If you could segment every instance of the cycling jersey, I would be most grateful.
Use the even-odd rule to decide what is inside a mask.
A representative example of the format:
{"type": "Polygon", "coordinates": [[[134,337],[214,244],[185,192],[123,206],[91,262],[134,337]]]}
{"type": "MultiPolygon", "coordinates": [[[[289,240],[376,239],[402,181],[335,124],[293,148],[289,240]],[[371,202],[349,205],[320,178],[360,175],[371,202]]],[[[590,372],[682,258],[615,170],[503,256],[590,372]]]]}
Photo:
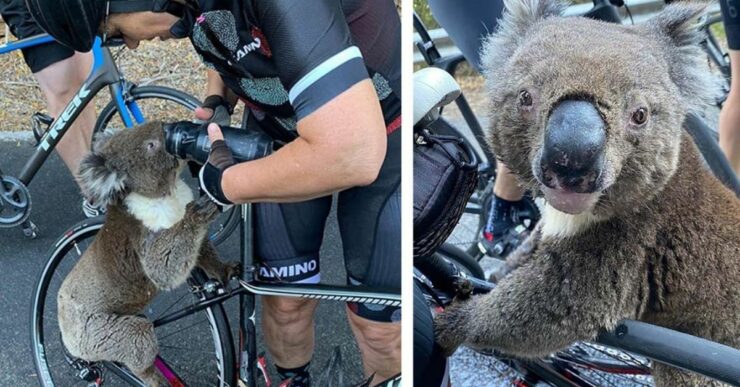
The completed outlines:
{"type": "Polygon", "coordinates": [[[389,130],[399,127],[401,84],[400,23],[393,1],[347,0],[250,0],[227,2],[215,0],[201,0],[201,14],[197,19],[190,34],[193,45],[207,66],[219,72],[227,85],[245,101],[263,129],[276,137],[289,140],[298,120],[305,117],[356,83],[369,77],[375,85],[389,130]]]}
{"type": "MultiPolygon", "coordinates": [[[[195,20],[189,35],[193,45],[207,66],[219,72],[226,85],[240,96],[250,110],[248,125],[257,126],[278,140],[289,141],[295,138],[296,123],[360,81],[371,78],[377,92],[389,136],[386,156],[376,181],[367,186],[351,188],[338,193],[337,215],[349,284],[400,290],[401,257],[400,252],[400,137],[401,88],[400,22],[394,3],[389,0],[254,0],[233,1],[201,0],[201,13],[195,20]]],[[[316,283],[320,277],[319,253],[325,225],[332,203],[331,196],[300,203],[260,203],[255,205],[256,229],[255,251],[260,262],[259,275],[262,280],[316,283]]],[[[378,321],[399,321],[399,309],[352,303],[348,308],[362,317],[378,321]]]]}

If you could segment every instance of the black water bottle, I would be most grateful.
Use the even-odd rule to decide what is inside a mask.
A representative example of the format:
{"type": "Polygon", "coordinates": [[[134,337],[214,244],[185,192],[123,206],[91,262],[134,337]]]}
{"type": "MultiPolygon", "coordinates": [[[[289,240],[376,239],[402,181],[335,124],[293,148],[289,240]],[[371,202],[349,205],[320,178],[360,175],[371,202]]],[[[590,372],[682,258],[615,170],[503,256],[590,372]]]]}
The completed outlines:
{"type": "MultiPolygon", "coordinates": [[[[182,159],[190,160],[203,164],[207,161],[211,146],[207,131],[207,123],[200,124],[187,121],[181,121],[164,125],[165,135],[165,147],[168,152],[182,159]]],[[[228,127],[221,127],[225,142],[231,150],[237,163],[253,160],[266,156],[273,151],[273,139],[259,130],[228,127]]]]}

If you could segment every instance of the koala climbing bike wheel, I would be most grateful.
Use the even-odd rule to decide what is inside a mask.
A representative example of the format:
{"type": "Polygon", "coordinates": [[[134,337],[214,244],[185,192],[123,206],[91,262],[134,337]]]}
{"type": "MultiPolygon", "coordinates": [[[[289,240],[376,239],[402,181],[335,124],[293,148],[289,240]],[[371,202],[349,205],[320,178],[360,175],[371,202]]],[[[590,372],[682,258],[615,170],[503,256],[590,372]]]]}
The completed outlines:
{"type": "MultiPolygon", "coordinates": [[[[192,111],[201,104],[197,99],[181,91],[161,86],[137,86],[129,84],[129,88],[126,95],[129,100],[125,101],[133,113],[150,121],[174,122],[192,117],[192,111]],[[135,109],[130,108],[135,105],[135,109]]],[[[93,138],[98,134],[103,132],[108,127],[118,128],[123,127],[131,127],[133,119],[127,113],[121,116],[121,109],[118,101],[111,101],[100,113],[94,127],[93,138]]],[[[214,245],[218,245],[230,236],[238,224],[238,215],[235,210],[235,206],[219,216],[211,225],[209,229],[209,239],[214,245]]],[[[183,174],[184,181],[197,193],[198,187],[198,181],[186,170],[183,174]]],[[[141,119],[136,119],[137,123],[141,119]]]]}
{"type": "MultiPolygon", "coordinates": [[[[148,305],[143,313],[153,322],[160,352],[154,364],[172,385],[207,386],[233,386],[235,379],[235,361],[232,338],[227,319],[221,304],[215,304],[198,312],[166,322],[157,319],[161,316],[179,310],[199,301],[213,297],[209,280],[199,271],[194,271],[187,284],[171,291],[160,294],[148,305]]],[[[83,253],[90,245],[103,224],[101,218],[95,218],[78,224],[63,235],[52,248],[34,294],[32,309],[32,350],[40,384],[44,386],[86,386],[99,382],[105,386],[145,386],[142,382],[123,366],[110,362],[89,362],[71,357],[63,346],[57,318],[56,299],[61,283],[83,253]]]]}

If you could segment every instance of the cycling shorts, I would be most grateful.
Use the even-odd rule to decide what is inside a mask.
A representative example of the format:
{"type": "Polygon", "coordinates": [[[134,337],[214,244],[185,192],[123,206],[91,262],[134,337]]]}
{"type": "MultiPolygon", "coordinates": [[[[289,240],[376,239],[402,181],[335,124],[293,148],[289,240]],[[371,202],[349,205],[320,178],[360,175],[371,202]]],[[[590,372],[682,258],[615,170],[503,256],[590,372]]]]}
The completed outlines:
{"type": "Polygon", "coordinates": [[[416,282],[414,282],[413,341],[414,345],[413,349],[414,367],[414,385],[419,386],[429,386],[433,387],[440,386],[444,387],[448,386],[449,377],[448,362],[441,349],[435,341],[434,332],[433,319],[429,304],[426,301],[420,288],[416,282]]]}
{"type": "MultiPolygon", "coordinates": [[[[9,26],[11,31],[18,39],[22,39],[45,33],[33,19],[26,7],[24,0],[3,0],[0,4],[0,14],[7,25],[9,26]]],[[[22,49],[22,52],[26,63],[34,74],[53,64],[68,58],[74,54],[73,50],[56,42],[49,43],[22,49]]]]}
{"type": "MultiPolygon", "coordinates": [[[[401,173],[400,148],[401,130],[397,130],[388,136],[388,149],[377,180],[370,185],[350,188],[337,194],[337,217],[342,243],[348,285],[361,285],[401,291],[401,244],[400,177],[401,173]]],[[[301,283],[318,283],[320,279],[320,252],[326,220],[332,205],[332,196],[327,196],[300,203],[262,203],[254,205],[257,225],[255,250],[259,265],[259,278],[266,281],[301,283]]],[[[349,309],[361,317],[374,321],[385,322],[400,321],[400,308],[368,304],[348,303],[349,309]]]]}

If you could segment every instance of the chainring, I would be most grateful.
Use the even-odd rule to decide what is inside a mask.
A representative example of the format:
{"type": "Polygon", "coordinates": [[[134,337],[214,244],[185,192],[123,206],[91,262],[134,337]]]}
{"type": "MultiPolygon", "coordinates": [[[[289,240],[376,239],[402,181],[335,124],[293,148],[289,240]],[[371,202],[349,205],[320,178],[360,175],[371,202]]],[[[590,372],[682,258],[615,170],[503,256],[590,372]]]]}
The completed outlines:
{"type": "Polygon", "coordinates": [[[2,184],[2,189],[0,189],[0,228],[10,228],[20,225],[28,219],[31,211],[31,196],[29,191],[25,184],[13,177],[9,176],[0,176],[0,184],[2,184]]]}

